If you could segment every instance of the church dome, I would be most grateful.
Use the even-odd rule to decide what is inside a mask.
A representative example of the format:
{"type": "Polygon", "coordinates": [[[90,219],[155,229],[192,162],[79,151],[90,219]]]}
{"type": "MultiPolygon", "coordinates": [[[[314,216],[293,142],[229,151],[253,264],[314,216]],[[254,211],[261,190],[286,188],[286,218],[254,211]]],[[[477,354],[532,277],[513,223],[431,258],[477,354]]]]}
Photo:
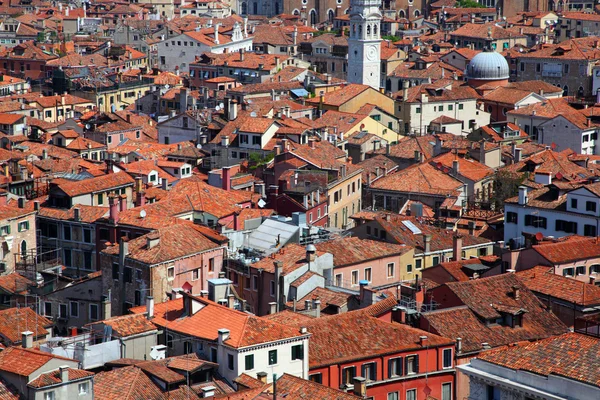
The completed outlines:
{"type": "Polygon", "coordinates": [[[500,54],[494,51],[483,51],[475,56],[467,66],[467,79],[484,80],[504,80],[509,78],[509,66],[505,58],[500,54]]]}

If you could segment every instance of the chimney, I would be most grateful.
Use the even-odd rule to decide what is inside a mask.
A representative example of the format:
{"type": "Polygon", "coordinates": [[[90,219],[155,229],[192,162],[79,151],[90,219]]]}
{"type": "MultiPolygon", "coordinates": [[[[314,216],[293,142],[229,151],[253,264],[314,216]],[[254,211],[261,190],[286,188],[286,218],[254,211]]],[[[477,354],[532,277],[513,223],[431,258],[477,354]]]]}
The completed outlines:
{"type": "Polygon", "coordinates": [[[229,145],[229,137],[226,135],[225,135],[221,137],[221,146],[224,147],[228,147],[229,145]]]}
{"type": "Polygon", "coordinates": [[[390,143],[386,144],[386,155],[389,155],[390,153],[390,144],[388,144],[390,143]]]}
{"type": "Polygon", "coordinates": [[[469,235],[473,236],[474,234],[475,226],[475,222],[473,221],[469,221],[468,223],[469,235]]]}
{"type": "Polygon", "coordinates": [[[60,378],[62,383],[65,383],[69,382],[69,367],[67,366],[61,366],[60,368],[59,366],[60,374],[60,378]]]}
{"type": "Polygon", "coordinates": [[[345,178],[346,176],[346,165],[341,165],[340,170],[340,172],[341,178],[345,178]]]}
{"type": "Polygon", "coordinates": [[[229,294],[227,297],[227,305],[229,309],[234,309],[235,307],[235,295],[233,294],[229,294]]]}
{"type": "Polygon", "coordinates": [[[237,118],[238,110],[238,104],[237,100],[234,99],[230,101],[229,105],[228,116],[228,120],[231,121],[235,120],[237,118]]]}
{"type": "Polygon", "coordinates": [[[456,338],[456,353],[458,354],[462,353],[462,338],[458,337],[460,338],[456,338]]]}
{"type": "Polygon", "coordinates": [[[514,163],[517,163],[521,161],[522,154],[522,150],[521,148],[517,148],[515,147],[513,156],[514,160],[514,163]]]}
{"type": "Polygon", "coordinates": [[[277,303],[275,302],[269,302],[269,314],[275,314],[277,311],[277,303]]]}
{"type": "Polygon", "coordinates": [[[215,44],[219,44],[219,24],[217,23],[218,24],[214,24],[214,42],[215,44]]]}
{"type": "Polygon", "coordinates": [[[126,237],[122,237],[120,242],[119,245],[119,259],[120,265],[124,265],[126,256],[129,254],[128,247],[128,240],[126,237]]]}
{"type": "Polygon", "coordinates": [[[223,345],[225,341],[229,339],[230,334],[230,330],[228,329],[222,328],[218,330],[218,343],[219,345],[223,345]]]}
{"type": "Polygon", "coordinates": [[[127,210],[127,196],[124,194],[119,196],[119,210],[122,212],[127,210]]]}
{"type": "MultiPolygon", "coordinates": [[[[39,211],[40,209],[40,202],[38,201],[34,201],[34,211],[39,211]]],[[[5,205],[7,204],[3,204],[1,205],[5,205]]]]}
{"type": "Polygon", "coordinates": [[[150,321],[154,316],[154,300],[152,296],[147,296],[146,301],[146,311],[147,317],[150,321]]]}
{"type": "Polygon", "coordinates": [[[520,186],[518,190],[519,192],[519,200],[518,198],[519,205],[527,205],[528,201],[528,197],[527,188],[526,186],[520,186]]]}
{"type": "Polygon", "coordinates": [[[158,232],[151,232],[146,235],[147,249],[151,249],[158,245],[160,242],[160,236],[158,232]]]}
{"type": "Polygon", "coordinates": [[[75,222],[81,221],[80,220],[80,208],[76,207],[73,210],[73,218],[75,222]]]}
{"type": "Polygon", "coordinates": [[[423,237],[424,246],[424,250],[425,254],[426,254],[430,253],[431,249],[431,240],[432,236],[429,234],[424,234],[423,237]]]}
{"type": "Polygon", "coordinates": [[[103,319],[107,319],[112,317],[111,309],[110,291],[110,289],[109,291],[109,295],[103,302],[103,319]]]}
{"type": "MultiPolygon", "coordinates": [[[[188,107],[188,88],[184,87],[185,88],[181,88],[179,97],[180,105],[180,112],[183,113],[187,111],[188,107]]],[[[130,123],[130,115],[128,112],[127,117],[127,122],[130,123]]]]}
{"type": "Polygon", "coordinates": [[[231,189],[231,166],[227,166],[222,168],[222,189],[228,191],[232,190],[231,189]]]}
{"type": "Polygon", "coordinates": [[[459,174],[459,161],[457,160],[453,160],[452,169],[453,174],[456,176],[459,174]]]}
{"type": "Polygon", "coordinates": [[[520,300],[520,288],[517,286],[513,286],[512,288],[513,292],[513,296],[514,300],[520,300]]]}
{"type": "Polygon", "coordinates": [[[589,283],[593,285],[595,285],[596,277],[594,276],[590,276],[589,279],[589,283]]]}
{"type": "Polygon", "coordinates": [[[33,346],[33,332],[29,331],[26,331],[22,332],[22,347],[27,349],[31,349],[33,346]]]}
{"type": "Polygon", "coordinates": [[[109,220],[110,220],[112,224],[117,224],[119,219],[119,209],[118,198],[116,195],[112,194],[110,195],[109,196],[109,220]]]}
{"type": "Polygon", "coordinates": [[[366,396],[366,379],[363,377],[354,377],[353,383],[354,385],[353,390],[353,394],[361,398],[365,398],[366,396]]]}
{"type": "Polygon", "coordinates": [[[275,296],[277,307],[276,311],[279,311],[279,306],[281,299],[283,292],[282,294],[282,289],[281,284],[283,273],[283,262],[278,260],[274,262],[275,275],[274,273],[275,287],[275,296]]]}
{"type": "Polygon", "coordinates": [[[480,148],[479,161],[481,164],[485,164],[486,160],[486,152],[485,147],[485,143],[482,139],[482,141],[480,141],[480,148]]]}
{"type": "Polygon", "coordinates": [[[240,61],[243,62],[245,58],[245,52],[243,48],[241,49],[239,49],[240,61]]]}
{"type": "Polygon", "coordinates": [[[428,337],[426,336],[419,336],[419,345],[422,347],[424,347],[426,344],[428,337]]]}
{"type": "Polygon", "coordinates": [[[305,311],[313,309],[312,308],[312,304],[311,300],[307,299],[306,301],[305,299],[305,311]]]}
{"type": "Polygon", "coordinates": [[[366,280],[360,280],[359,283],[359,296],[361,303],[365,298],[365,291],[367,288],[369,282],[366,280]]]}
{"type": "Polygon", "coordinates": [[[315,141],[317,141],[313,138],[310,138],[308,141],[309,146],[311,149],[315,149],[315,141]]]}
{"type": "Polygon", "coordinates": [[[167,191],[169,190],[169,183],[168,179],[164,178],[161,181],[161,186],[162,190],[167,191]]]}
{"type": "Polygon", "coordinates": [[[456,233],[453,237],[453,261],[460,261],[462,258],[462,237],[460,234],[456,233]]]}
{"type": "Polygon", "coordinates": [[[258,372],[257,375],[258,380],[259,380],[264,384],[268,383],[267,382],[267,373],[265,372],[258,372]]]}
{"type": "Polygon", "coordinates": [[[320,314],[321,306],[320,307],[321,302],[319,299],[315,299],[314,301],[313,299],[313,307],[315,311],[315,316],[316,318],[320,318],[320,314]]]}
{"type": "Polygon", "coordinates": [[[43,149],[42,152],[42,159],[47,159],[48,157],[48,151],[47,149],[43,149]]]}

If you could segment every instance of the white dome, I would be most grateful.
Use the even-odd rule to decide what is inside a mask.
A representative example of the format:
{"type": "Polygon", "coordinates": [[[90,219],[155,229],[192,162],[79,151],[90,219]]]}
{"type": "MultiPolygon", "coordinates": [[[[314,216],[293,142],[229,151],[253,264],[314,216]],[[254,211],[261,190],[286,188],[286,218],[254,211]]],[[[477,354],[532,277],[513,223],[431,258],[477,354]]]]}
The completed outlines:
{"type": "Polygon", "coordinates": [[[505,58],[500,54],[494,51],[485,51],[476,55],[467,66],[467,79],[488,80],[501,80],[509,78],[509,66],[505,58]]]}

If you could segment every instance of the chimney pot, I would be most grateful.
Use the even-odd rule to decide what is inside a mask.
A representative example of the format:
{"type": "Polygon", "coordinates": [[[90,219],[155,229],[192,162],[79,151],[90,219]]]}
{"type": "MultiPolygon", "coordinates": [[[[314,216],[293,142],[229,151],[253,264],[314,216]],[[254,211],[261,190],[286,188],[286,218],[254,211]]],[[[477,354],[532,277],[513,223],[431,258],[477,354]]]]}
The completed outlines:
{"type": "Polygon", "coordinates": [[[22,332],[22,347],[25,348],[29,349],[33,347],[33,332],[29,331],[26,331],[22,332]]]}
{"type": "Polygon", "coordinates": [[[67,366],[62,366],[60,367],[59,368],[60,372],[60,376],[62,383],[66,383],[69,382],[69,373],[68,375],[69,367],[67,366]]]}
{"type": "Polygon", "coordinates": [[[363,377],[355,377],[353,381],[354,386],[353,391],[354,395],[359,396],[357,397],[365,398],[366,396],[366,379],[363,377]]]}
{"type": "Polygon", "coordinates": [[[154,300],[152,296],[148,296],[146,299],[146,305],[147,317],[148,319],[152,319],[154,315],[154,300]]]}

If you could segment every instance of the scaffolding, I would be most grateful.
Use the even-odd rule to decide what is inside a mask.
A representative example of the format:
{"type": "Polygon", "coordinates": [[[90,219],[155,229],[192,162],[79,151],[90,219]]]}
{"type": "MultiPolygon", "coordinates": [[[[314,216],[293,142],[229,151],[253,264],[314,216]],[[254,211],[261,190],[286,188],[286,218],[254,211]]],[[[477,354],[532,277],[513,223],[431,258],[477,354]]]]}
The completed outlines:
{"type": "Polygon", "coordinates": [[[46,248],[39,248],[22,251],[14,255],[15,259],[15,271],[21,275],[35,282],[37,281],[37,273],[47,270],[54,269],[62,265],[61,248],[48,249],[46,248]]]}

